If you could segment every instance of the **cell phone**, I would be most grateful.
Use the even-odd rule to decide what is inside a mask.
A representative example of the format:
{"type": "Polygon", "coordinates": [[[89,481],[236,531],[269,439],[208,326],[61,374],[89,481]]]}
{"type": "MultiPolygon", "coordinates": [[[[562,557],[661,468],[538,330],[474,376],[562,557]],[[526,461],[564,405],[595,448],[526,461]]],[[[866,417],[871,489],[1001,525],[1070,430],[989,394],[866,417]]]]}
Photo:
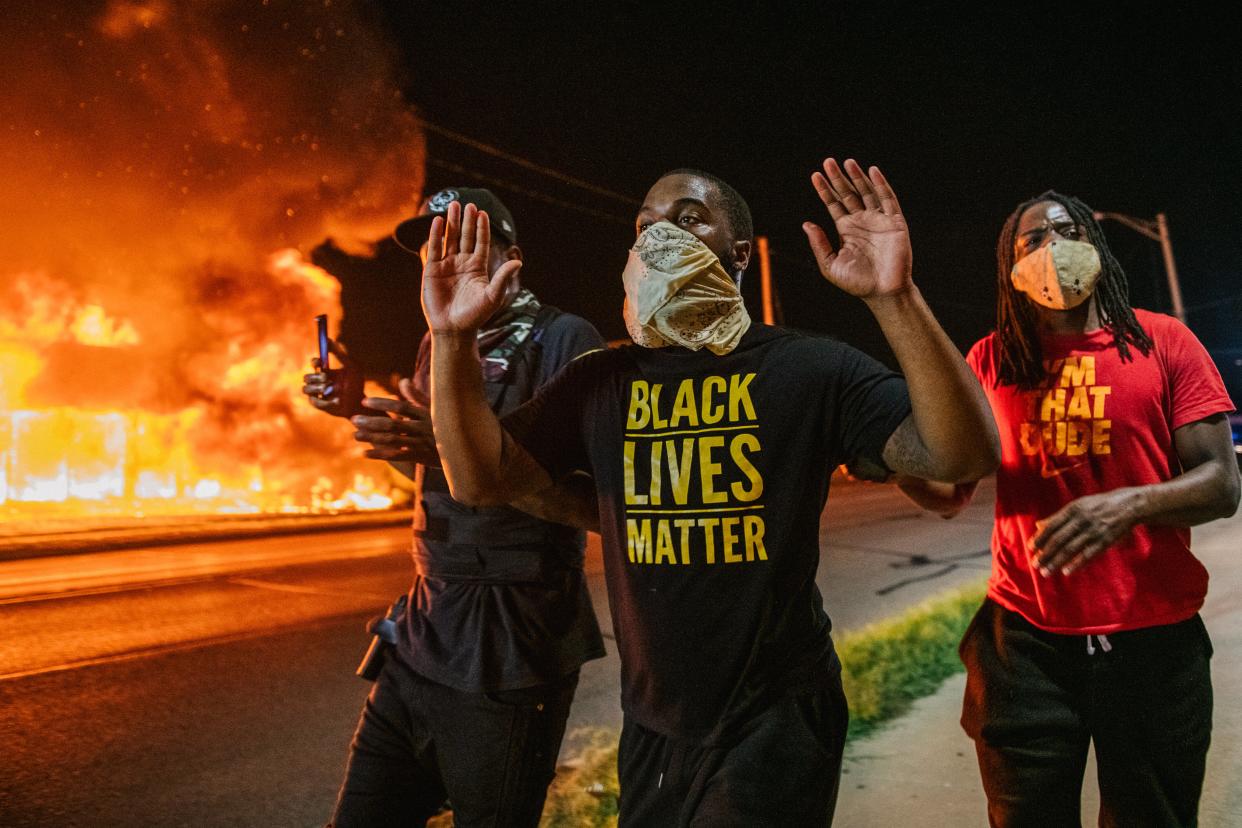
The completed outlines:
{"type": "MultiPolygon", "coordinates": [[[[320,370],[326,373],[329,369],[329,361],[330,355],[327,314],[320,314],[315,317],[317,328],[320,370]]],[[[335,387],[330,384],[323,391],[321,398],[331,397],[335,392],[335,387]]]]}
{"type": "Polygon", "coordinates": [[[329,367],[328,361],[330,354],[327,315],[322,314],[315,317],[317,329],[319,356],[321,368],[326,371],[329,367]]]}

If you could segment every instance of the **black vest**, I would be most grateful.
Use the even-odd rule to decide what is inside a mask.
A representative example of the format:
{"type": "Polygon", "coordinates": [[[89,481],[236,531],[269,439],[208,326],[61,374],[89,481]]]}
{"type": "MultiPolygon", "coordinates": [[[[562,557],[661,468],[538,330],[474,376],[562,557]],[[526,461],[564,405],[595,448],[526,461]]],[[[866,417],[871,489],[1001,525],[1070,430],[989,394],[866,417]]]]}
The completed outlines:
{"type": "MultiPolygon", "coordinates": [[[[567,568],[582,566],[585,532],[537,518],[508,506],[471,508],[452,499],[445,476],[440,468],[419,466],[417,491],[419,501],[414,522],[414,563],[419,574],[444,580],[502,583],[547,582],[567,568]]],[[[545,305],[535,318],[530,336],[511,357],[509,368],[499,381],[485,383],[486,396],[492,409],[500,418],[530,399],[536,392],[543,347],[541,341],[546,325],[561,312],[545,305]]]]}

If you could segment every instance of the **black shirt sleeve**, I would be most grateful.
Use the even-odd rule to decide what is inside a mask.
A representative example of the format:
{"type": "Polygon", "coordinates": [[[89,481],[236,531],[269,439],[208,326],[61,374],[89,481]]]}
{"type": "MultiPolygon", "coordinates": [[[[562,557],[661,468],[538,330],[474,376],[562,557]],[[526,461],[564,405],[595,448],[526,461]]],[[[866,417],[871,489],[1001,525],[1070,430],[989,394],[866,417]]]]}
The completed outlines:
{"type": "Polygon", "coordinates": [[[586,354],[570,362],[549,381],[540,388],[532,399],[502,418],[501,424],[513,439],[520,445],[555,479],[576,470],[591,471],[586,444],[585,424],[589,419],[589,405],[604,362],[610,352],[602,350],[586,354]]]}
{"type": "Polygon", "coordinates": [[[593,326],[583,318],[567,313],[560,313],[550,321],[544,330],[541,338],[542,354],[537,384],[542,386],[565,365],[583,354],[604,348],[605,344],[602,338],[593,326]]]}
{"type": "Polygon", "coordinates": [[[885,445],[894,431],[912,412],[905,378],[871,357],[849,346],[839,345],[837,400],[839,434],[837,443],[841,452],[840,462],[878,467],[890,471],[882,458],[885,445]]]}

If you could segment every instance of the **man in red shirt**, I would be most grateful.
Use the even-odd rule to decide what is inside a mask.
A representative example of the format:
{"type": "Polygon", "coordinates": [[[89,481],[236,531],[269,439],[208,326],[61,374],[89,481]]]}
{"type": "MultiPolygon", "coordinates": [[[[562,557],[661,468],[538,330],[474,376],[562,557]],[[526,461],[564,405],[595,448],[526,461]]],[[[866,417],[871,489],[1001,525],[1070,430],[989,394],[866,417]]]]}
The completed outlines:
{"type": "MultiPolygon", "coordinates": [[[[1129,307],[1127,281],[1090,209],[1077,199],[1049,191],[1018,206],[1005,223],[998,244],[998,330],[976,344],[966,359],[985,389],[1000,431],[1002,447],[987,599],[964,636],[960,653],[969,673],[961,723],[976,745],[992,826],[1080,826],[1080,792],[1089,742],[1095,743],[1101,793],[1101,825],[1195,825],[1211,727],[1210,643],[1198,612],[1206,595],[1208,573],[1190,551],[1190,527],[1235,513],[1240,482],[1226,414],[1234,409],[1217,370],[1194,334],[1173,318],[1129,307]]],[[[974,485],[951,486],[904,478],[897,482],[917,503],[951,517],[968,502],[974,485]]]]}

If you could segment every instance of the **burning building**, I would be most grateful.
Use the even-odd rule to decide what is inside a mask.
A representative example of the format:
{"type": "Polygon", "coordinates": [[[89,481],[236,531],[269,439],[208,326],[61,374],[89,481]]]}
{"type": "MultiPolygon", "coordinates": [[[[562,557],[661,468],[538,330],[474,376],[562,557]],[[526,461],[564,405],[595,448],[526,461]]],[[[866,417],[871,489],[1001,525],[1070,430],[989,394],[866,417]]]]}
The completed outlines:
{"type": "Polygon", "coordinates": [[[423,144],[415,119],[397,92],[390,50],[363,12],[342,0],[52,1],[5,9],[4,87],[0,88],[0,480],[0,519],[63,512],[289,511],[386,506],[382,471],[361,458],[344,425],[312,410],[300,396],[301,378],[315,349],[313,315],[340,316],[338,280],[303,259],[302,252],[329,236],[345,247],[383,236],[415,206],[422,186],[423,144]]]}

